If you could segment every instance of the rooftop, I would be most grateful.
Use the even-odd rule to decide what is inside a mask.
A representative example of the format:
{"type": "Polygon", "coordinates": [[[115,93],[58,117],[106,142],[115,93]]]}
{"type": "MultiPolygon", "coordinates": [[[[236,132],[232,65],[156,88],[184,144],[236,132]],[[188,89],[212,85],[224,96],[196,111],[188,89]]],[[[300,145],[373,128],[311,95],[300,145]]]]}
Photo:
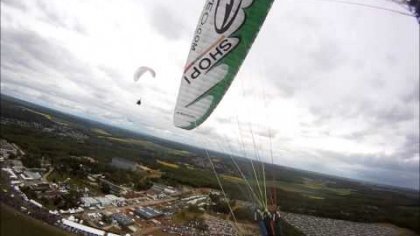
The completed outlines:
{"type": "Polygon", "coordinates": [[[127,226],[132,224],[134,223],[133,219],[129,217],[122,213],[116,213],[112,215],[112,219],[113,219],[119,223],[119,224],[123,226],[127,226]]]}
{"type": "Polygon", "coordinates": [[[162,212],[158,211],[155,209],[151,207],[144,207],[140,208],[137,208],[135,211],[135,213],[143,218],[148,219],[150,219],[162,215],[162,212]]]}
{"type": "Polygon", "coordinates": [[[24,178],[22,179],[29,180],[36,180],[41,178],[42,176],[37,172],[28,171],[24,171],[22,177],[24,178]]]}
{"type": "Polygon", "coordinates": [[[62,219],[62,222],[63,224],[76,229],[80,230],[84,232],[86,232],[90,234],[99,236],[103,236],[105,235],[105,231],[104,231],[91,227],[76,223],[66,219],[62,219]]]}

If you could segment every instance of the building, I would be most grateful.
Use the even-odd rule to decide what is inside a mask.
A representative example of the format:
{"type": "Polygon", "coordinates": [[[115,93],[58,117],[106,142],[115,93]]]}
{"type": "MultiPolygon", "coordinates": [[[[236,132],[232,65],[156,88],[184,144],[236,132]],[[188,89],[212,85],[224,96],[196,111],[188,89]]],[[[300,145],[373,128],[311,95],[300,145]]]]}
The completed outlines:
{"type": "Polygon", "coordinates": [[[23,163],[19,160],[9,160],[9,163],[11,167],[12,165],[12,169],[13,169],[15,173],[22,173],[25,168],[23,165],[23,163]]]}
{"type": "Polygon", "coordinates": [[[122,213],[116,213],[112,215],[111,218],[116,221],[119,225],[123,227],[127,227],[133,224],[134,224],[134,219],[133,219],[122,213]]]}
{"type": "Polygon", "coordinates": [[[96,197],[83,197],[81,198],[82,204],[85,207],[95,207],[99,206],[104,207],[111,205],[111,204],[116,205],[120,205],[124,203],[125,203],[125,198],[114,196],[116,195],[108,195],[96,197]]]}
{"type": "Polygon", "coordinates": [[[208,196],[201,196],[194,198],[190,200],[186,201],[186,204],[193,205],[195,205],[208,202],[209,198],[208,196]]]}
{"type": "Polygon", "coordinates": [[[20,175],[22,178],[22,179],[27,181],[34,180],[38,180],[42,178],[42,177],[38,172],[34,172],[26,170],[27,171],[25,171],[20,175]]]}
{"type": "Polygon", "coordinates": [[[82,197],[81,200],[83,206],[86,207],[94,207],[99,205],[101,203],[98,200],[92,197],[82,197]]]}
{"type": "Polygon", "coordinates": [[[1,169],[9,174],[9,178],[13,180],[17,180],[18,178],[17,176],[12,169],[8,168],[3,168],[1,169]]]}
{"type": "Polygon", "coordinates": [[[99,205],[103,207],[111,205],[112,201],[108,198],[104,197],[95,197],[95,198],[99,203],[99,205]]]}
{"type": "Polygon", "coordinates": [[[44,192],[39,193],[38,195],[39,199],[41,197],[43,197],[47,199],[55,199],[60,197],[64,194],[57,190],[52,189],[54,190],[48,190],[44,192]]]}
{"type": "Polygon", "coordinates": [[[93,236],[105,236],[106,231],[101,230],[91,227],[74,222],[71,221],[66,219],[62,219],[62,224],[63,224],[65,228],[67,228],[71,231],[79,234],[93,236]]]}
{"type": "Polygon", "coordinates": [[[155,193],[158,194],[164,193],[169,195],[173,195],[177,193],[177,192],[174,188],[170,186],[166,186],[161,184],[158,184],[154,183],[150,190],[155,193]]]}
{"type": "Polygon", "coordinates": [[[29,202],[36,206],[40,208],[43,208],[43,205],[36,201],[32,199],[30,199],[29,202]]]}
{"type": "Polygon", "coordinates": [[[11,186],[18,185],[22,184],[22,181],[18,180],[11,180],[10,182],[11,186]]]}
{"type": "Polygon", "coordinates": [[[173,195],[177,194],[177,192],[174,188],[170,187],[168,187],[164,189],[164,191],[166,194],[173,195]]]}
{"type": "Polygon", "coordinates": [[[112,203],[110,204],[116,205],[120,205],[124,204],[126,199],[122,197],[118,197],[114,195],[110,194],[109,195],[105,195],[105,199],[106,198],[112,203]]]}
{"type": "Polygon", "coordinates": [[[162,212],[159,211],[151,207],[142,207],[138,208],[133,212],[137,215],[145,219],[151,219],[162,215],[162,212]]]}
{"type": "Polygon", "coordinates": [[[109,232],[108,231],[107,236],[120,236],[120,235],[109,232]]]}
{"type": "Polygon", "coordinates": [[[208,196],[204,195],[195,195],[181,199],[184,202],[188,204],[196,204],[198,202],[206,201],[208,198],[208,196]]]}
{"type": "Polygon", "coordinates": [[[160,193],[163,192],[166,186],[159,184],[154,183],[152,187],[151,186],[150,190],[156,193],[160,193]]]}
{"type": "Polygon", "coordinates": [[[89,176],[88,174],[87,179],[92,182],[96,182],[96,179],[94,178],[90,175],[89,176]]]}
{"type": "Polygon", "coordinates": [[[34,184],[29,187],[34,191],[46,191],[50,189],[50,184],[48,182],[44,182],[42,183],[34,184]]]}
{"type": "Polygon", "coordinates": [[[7,141],[3,139],[1,140],[0,141],[0,156],[6,159],[9,158],[10,155],[17,155],[17,150],[16,146],[13,145],[7,142],[7,141]]]}

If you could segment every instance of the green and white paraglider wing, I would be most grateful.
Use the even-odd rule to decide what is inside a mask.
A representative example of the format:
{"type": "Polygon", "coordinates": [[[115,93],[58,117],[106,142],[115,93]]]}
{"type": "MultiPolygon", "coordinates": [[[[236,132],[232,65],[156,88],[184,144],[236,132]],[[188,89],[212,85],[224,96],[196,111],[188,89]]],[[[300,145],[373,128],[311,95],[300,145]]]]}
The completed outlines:
{"type": "Polygon", "coordinates": [[[183,75],[174,114],[174,122],[175,126],[185,129],[193,129],[205,121],[215,108],[226,92],[238,71],[259,31],[274,0],[207,0],[200,18],[194,35],[192,44],[183,75]]]}

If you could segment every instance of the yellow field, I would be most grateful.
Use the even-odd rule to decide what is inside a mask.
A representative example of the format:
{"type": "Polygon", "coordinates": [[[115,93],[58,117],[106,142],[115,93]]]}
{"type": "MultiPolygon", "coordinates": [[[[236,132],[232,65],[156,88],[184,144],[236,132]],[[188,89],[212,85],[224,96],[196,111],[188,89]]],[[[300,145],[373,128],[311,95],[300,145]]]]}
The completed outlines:
{"type": "Polygon", "coordinates": [[[32,110],[27,108],[23,108],[23,109],[28,111],[42,116],[50,120],[52,119],[51,115],[47,114],[46,114],[32,110]]]}
{"type": "Polygon", "coordinates": [[[345,189],[333,188],[329,188],[327,189],[337,194],[338,195],[347,196],[345,195],[349,195],[353,192],[352,191],[351,189],[345,189]]]}
{"type": "Polygon", "coordinates": [[[187,210],[184,210],[179,212],[172,217],[173,222],[177,224],[184,224],[184,223],[192,220],[202,216],[203,214],[201,213],[191,212],[187,210]]]}
{"type": "Polygon", "coordinates": [[[181,150],[170,150],[169,153],[173,155],[185,156],[191,154],[187,151],[181,150]]]}
{"type": "Polygon", "coordinates": [[[103,135],[107,135],[108,136],[112,134],[110,134],[104,130],[97,128],[92,128],[91,130],[96,133],[103,135]]]}
{"type": "Polygon", "coordinates": [[[322,189],[326,187],[325,184],[326,183],[318,182],[307,182],[303,185],[306,187],[310,189],[322,189]]]}
{"type": "Polygon", "coordinates": [[[179,166],[175,164],[162,161],[158,160],[157,161],[158,163],[167,167],[174,168],[179,168],[179,166]]]}
{"type": "Polygon", "coordinates": [[[121,138],[105,136],[97,136],[100,138],[104,138],[108,139],[112,141],[116,141],[118,142],[134,144],[141,145],[148,145],[146,144],[150,142],[148,142],[140,140],[128,138],[121,138]]]}
{"type": "Polygon", "coordinates": [[[304,186],[307,188],[315,190],[320,190],[332,192],[338,195],[343,195],[341,196],[349,195],[353,192],[352,191],[351,189],[337,188],[328,187],[327,188],[326,183],[305,178],[304,182],[304,186]]]}
{"type": "Polygon", "coordinates": [[[148,167],[143,165],[137,164],[138,168],[144,171],[151,171],[153,170],[148,167]]]}
{"type": "Polygon", "coordinates": [[[221,176],[222,178],[228,180],[228,181],[237,182],[244,182],[244,180],[242,178],[234,176],[222,175],[221,176]]]}
{"type": "Polygon", "coordinates": [[[324,200],[325,198],[324,197],[314,196],[306,196],[309,198],[319,200],[324,200]]]}
{"type": "Polygon", "coordinates": [[[195,169],[192,165],[185,163],[184,166],[188,169],[195,169]]]}
{"type": "Polygon", "coordinates": [[[140,145],[145,148],[152,149],[156,149],[167,150],[167,148],[163,146],[156,144],[155,144],[151,142],[138,139],[126,138],[120,138],[108,136],[103,136],[99,135],[98,138],[106,138],[112,141],[116,141],[119,142],[132,144],[136,145],[140,145]]]}

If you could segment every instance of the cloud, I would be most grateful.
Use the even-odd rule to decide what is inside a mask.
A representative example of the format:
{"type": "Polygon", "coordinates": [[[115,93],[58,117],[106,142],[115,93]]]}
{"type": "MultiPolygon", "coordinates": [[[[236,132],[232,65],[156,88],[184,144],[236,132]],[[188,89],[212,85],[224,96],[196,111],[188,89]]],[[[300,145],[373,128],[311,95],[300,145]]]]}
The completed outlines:
{"type": "Polygon", "coordinates": [[[43,13],[41,17],[42,21],[49,24],[54,25],[57,27],[61,27],[66,29],[74,31],[81,34],[86,34],[87,32],[86,28],[74,17],[70,15],[66,14],[66,12],[52,4],[50,3],[52,2],[37,1],[36,3],[38,7],[36,8],[38,9],[43,13]]]}
{"type": "Polygon", "coordinates": [[[415,107],[416,103],[418,106],[420,95],[419,89],[420,89],[419,81],[417,80],[418,81],[413,81],[413,85],[411,91],[410,91],[402,96],[402,101],[409,104],[415,103],[413,104],[415,107]]]}
{"type": "Polygon", "coordinates": [[[159,33],[165,37],[170,40],[177,40],[185,34],[185,29],[184,22],[180,21],[178,17],[173,14],[175,14],[172,10],[165,6],[157,4],[153,9],[151,13],[152,15],[150,21],[152,25],[159,33]]]}
{"type": "Polygon", "coordinates": [[[337,44],[335,40],[331,39],[324,40],[320,40],[317,48],[310,55],[312,58],[313,62],[318,70],[323,73],[327,73],[330,71],[336,70],[339,66],[345,63],[345,57],[341,49],[337,44]]]}
{"type": "Polygon", "coordinates": [[[13,7],[24,11],[28,9],[27,8],[26,5],[22,2],[21,1],[7,0],[0,0],[2,1],[0,2],[13,7]]]}
{"type": "MultiPolygon", "coordinates": [[[[373,182],[378,182],[383,179],[385,183],[411,188],[418,188],[419,184],[419,175],[418,171],[419,167],[418,151],[411,154],[417,155],[417,158],[410,161],[404,161],[405,153],[396,153],[392,155],[382,154],[377,153],[373,154],[356,154],[346,155],[342,153],[319,151],[318,154],[321,158],[315,158],[315,160],[320,162],[319,165],[327,165],[324,167],[318,167],[318,169],[324,169],[324,172],[331,172],[336,175],[363,180],[367,180],[373,182]],[[330,161],[333,164],[326,164],[330,161]],[[329,168],[329,170],[325,170],[325,168],[329,168]]],[[[307,160],[314,159],[311,155],[307,155],[307,160]]]]}
{"type": "Polygon", "coordinates": [[[2,56],[4,55],[3,59],[7,62],[11,60],[19,65],[23,64],[30,68],[38,68],[39,63],[59,71],[71,71],[74,73],[78,72],[82,73],[86,73],[87,68],[82,65],[80,61],[75,58],[70,52],[56,43],[52,40],[47,40],[35,32],[25,29],[21,30],[6,28],[1,30],[3,36],[1,39],[2,47],[6,50],[2,56]],[[34,64],[33,66],[29,65],[30,63],[34,64]]]}

